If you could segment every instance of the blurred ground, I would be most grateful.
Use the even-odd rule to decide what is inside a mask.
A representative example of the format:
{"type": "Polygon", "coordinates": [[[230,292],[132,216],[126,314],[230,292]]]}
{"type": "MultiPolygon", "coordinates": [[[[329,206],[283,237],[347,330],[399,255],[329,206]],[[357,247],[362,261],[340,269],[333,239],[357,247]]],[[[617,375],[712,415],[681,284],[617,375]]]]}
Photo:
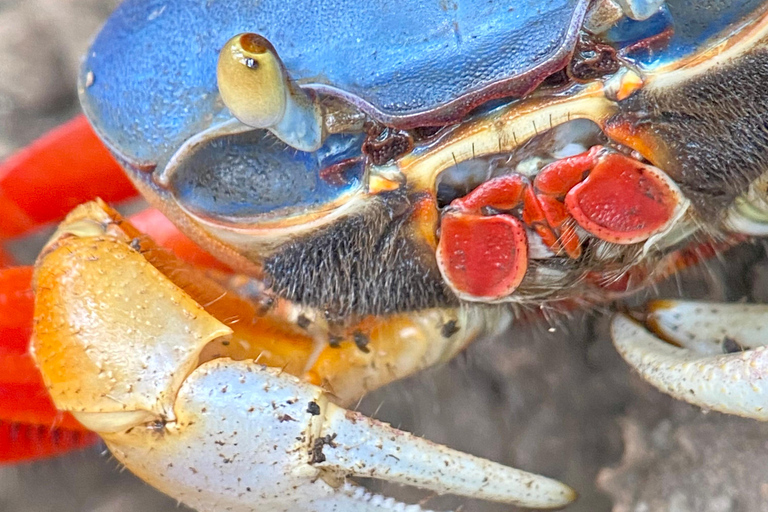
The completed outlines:
{"type": "MultiPolygon", "coordinates": [[[[768,425],[699,410],[661,395],[633,375],[615,353],[608,338],[609,312],[558,314],[550,324],[537,323],[514,327],[502,337],[479,341],[457,360],[371,395],[361,404],[361,410],[438,442],[565,481],[579,490],[581,498],[569,512],[768,512],[768,425]]],[[[111,0],[0,0],[0,157],[78,112],[74,81],[78,63],[90,36],[115,3],[111,0]]],[[[177,504],[139,482],[98,448],[64,458],[16,467],[0,467],[0,512],[125,512],[178,510],[177,504]]],[[[768,261],[762,246],[739,249],[660,287],[659,294],[668,298],[684,290],[688,296],[713,299],[768,300],[768,261]]],[[[425,504],[438,510],[463,505],[463,511],[501,511],[506,507],[434,497],[425,504]]],[[[415,496],[407,489],[386,489],[404,496],[415,496]]]]}

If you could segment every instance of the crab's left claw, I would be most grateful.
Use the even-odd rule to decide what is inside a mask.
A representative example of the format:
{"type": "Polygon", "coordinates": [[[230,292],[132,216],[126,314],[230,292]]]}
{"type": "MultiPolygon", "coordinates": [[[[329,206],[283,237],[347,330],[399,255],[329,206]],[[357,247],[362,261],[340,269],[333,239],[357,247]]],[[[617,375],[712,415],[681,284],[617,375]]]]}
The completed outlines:
{"type": "Polygon", "coordinates": [[[768,354],[765,327],[768,323],[768,306],[752,304],[725,304],[673,301],[657,301],[649,305],[644,320],[648,329],[626,315],[618,315],[612,322],[612,335],[614,344],[622,356],[647,381],[662,391],[679,399],[704,408],[761,420],[768,420],[768,354]]]}
{"type": "MultiPolygon", "coordinates": [[[[302,349],[302,337],[287,326],[271,323],[269,313],[245,306],[246,298],[191,267],[184,267],[102,204],[90,203],[77,208],[58,229],[37,262],[34,281],[36,293],[33,352],[50,394],[59,409],[69,411],[84,425],[100,434],[115,456],[142,479],[202,512],[215,510],[254,511],[406,510],[405,505],[371,494],[346,479],[350,477],[376,478],[426,489],[536,508],[562,507],[576,498],[574,492],[564,484],[436,445],[331,403],[348,390],[334,388],[334,396],[313,384],[290,374],[307,366],[293,361],[302,349]],[[263,366],[282,360],[284,366],[263,366]]],[[[369,351],[386,372],[394,371],[378,349],[369,351]]],[[[354,365],[339,364],[338,373],[354,381],[354,365]]],[[[346,347],[332,349],[343,359],[346,347]]],[[[410,354],[392,349],[401,360],[410,354]]],[[[319,382],[331,382],[333,375],[327,374],[319,382]]],[[[341,388],[345,379],[335,380],[341,388]]]]}

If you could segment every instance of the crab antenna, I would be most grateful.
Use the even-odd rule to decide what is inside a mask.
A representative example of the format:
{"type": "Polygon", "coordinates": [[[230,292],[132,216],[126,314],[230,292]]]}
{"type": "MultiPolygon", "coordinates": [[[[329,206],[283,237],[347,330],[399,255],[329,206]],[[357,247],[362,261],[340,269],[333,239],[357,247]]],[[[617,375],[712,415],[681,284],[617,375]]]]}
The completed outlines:
{"type": "Polygon", "coordinates": [[[314,96],[297,86],[288,75],[272,44],[262,36],[245,32],[230,39],[220,52],[217,69],[218,88],[222,99],[233,115],[244,124],[256,128],[268,129],[285,143],[301,151],[316,151],[322,144],[324,136],[322,111],[314,96]]]}

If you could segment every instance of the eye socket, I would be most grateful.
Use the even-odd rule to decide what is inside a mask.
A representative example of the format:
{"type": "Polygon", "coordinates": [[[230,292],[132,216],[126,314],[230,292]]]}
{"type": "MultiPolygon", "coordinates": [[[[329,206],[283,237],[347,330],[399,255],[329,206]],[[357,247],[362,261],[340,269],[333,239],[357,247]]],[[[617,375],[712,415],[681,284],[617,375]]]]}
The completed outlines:
{"type": "Polygon", "coordinates": [[[362,135],[335,135],[329,138],[321,149],[312,153],[302,152],[289,147],[265,130],[253,130],[213,138],[195,147],[177,166],[170,177],[168,185],[175,198],[182,207],[196,216],[208,221],[239,225],[244,225],[290,218],[332,209],[362,187],[364,166],[360,151],[362,135]]]}

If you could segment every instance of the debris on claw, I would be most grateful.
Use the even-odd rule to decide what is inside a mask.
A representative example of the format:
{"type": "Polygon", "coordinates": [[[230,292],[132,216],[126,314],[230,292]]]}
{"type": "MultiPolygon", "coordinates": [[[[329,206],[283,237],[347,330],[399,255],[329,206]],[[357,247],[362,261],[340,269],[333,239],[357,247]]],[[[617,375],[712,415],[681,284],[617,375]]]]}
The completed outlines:
{"type": "Polygon", "coordinates": [[[571,489],[555,481],[506,467],[434,444],[330,403],[322,390],[272,368],[266,368],[252,362],[218,359],[206,363],[192,372],[180,389],[174,407],[175,418],[163,425],[161,441],[157,430],[141,429],[103,435],[113,454],[129,468],[163,491],[200,510],[251,510],[254,502],[269,510],[288,511],[358,510],[363,511],[398,510],[397,503],[384,497],[372,497],[347,480],[348,477],[370,477],[419,487],[439,493],[449,493],[532,507],[559,507],[568,503],[576,497],[571,489]]]}
{"type": "MultiPolygon", "coordinates": [[[[150,484],[200,511],[269,509],[274,511],[403,510],[405,505],[384,497],[371,495],[347,479],[351,477],[376,478],[445,493],[537,508],[562,507],[575,499],[575,492],[563,484],[434,444],[333,404],[335,396],[281,368],[260,365],[260,338],[247,338],[235,325],[251,323],[246,318],[230,327],[215,312],[230,316],[233,310],[216,310],[223,303],[237,303],[236,291],[216,292],[217,300],[200,307],[199,290],[178,286],[178,278],[204,289],[208,278],[153,247],[147,237],[137,237],[135,229],[101,203],[90,203],[77,208],[59,228],[38,259],[34,285],[38,292],[33,352],[57,408],[69,411],[83,424],[100,434],[116,458],[150,484]],[[254,355],[243,357],[237,349],[213,353],[205,348],[235,345],[250,345],[254,355]]],[[[339,373],[356,370],[339,364],[339,373]]]]}
{"type": "Polygon", "coordinates": [[[658,301],[650,305],[644,319],[647,328],[625,315],[618,315],[612,322],[612,335],[614,344],[621,355],[647,381],[662,391],[679,399],[704,408],[755,419],[768,420],[768,381],[764,378],[768,370],[768,351],[764,328],[768,323],[768,306],[756,304],[727,304],[679,301],[658,301]]]}

